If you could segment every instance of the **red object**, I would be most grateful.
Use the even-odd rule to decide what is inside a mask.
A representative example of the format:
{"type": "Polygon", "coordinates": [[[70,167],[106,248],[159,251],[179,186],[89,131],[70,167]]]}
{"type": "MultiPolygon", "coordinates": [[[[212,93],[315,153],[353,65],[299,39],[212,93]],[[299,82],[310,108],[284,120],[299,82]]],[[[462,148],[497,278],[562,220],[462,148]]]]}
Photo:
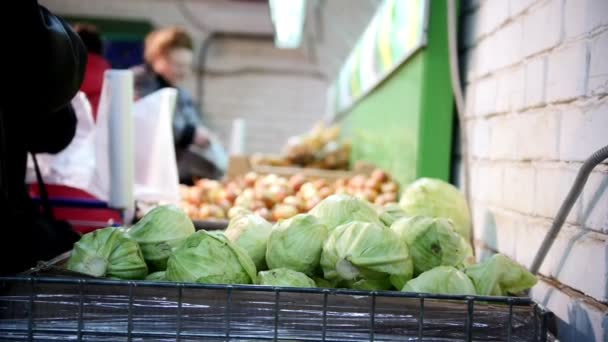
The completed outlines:
{"type": "MultiPolygon", "coordinates": [[[[120,210],[107,207],[106,203],[98,200],[92,195],[82,190],[60,185],[46,184],[49,199],[55,219],[67,221],[72,225],[74,230],[82,234],[88,233],[97,229],[107,227],[111,223],[121,225],[122,219],[120,210]]],[[[30,196],[35,199],[39,199],[39,188],[37,184],[30,184],[30,196]]]]}
{"type": "Polygon", "coordinates": [[[111,68],[110,64],[100,55],[93,53],[88,53],[88,60],[83,83],[80,90],[84,92],[91,104],[94,118],[96,120],[97,111],[102,89],[104,76],[105,71],[111,68]]]}

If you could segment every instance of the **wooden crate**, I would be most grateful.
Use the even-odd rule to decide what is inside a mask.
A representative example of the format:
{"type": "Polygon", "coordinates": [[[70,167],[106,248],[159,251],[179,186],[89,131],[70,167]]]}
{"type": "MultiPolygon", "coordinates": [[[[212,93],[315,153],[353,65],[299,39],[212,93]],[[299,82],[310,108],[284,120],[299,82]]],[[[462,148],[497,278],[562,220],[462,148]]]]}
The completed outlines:
{"type": "Polygon", "coordinates": [[[342,178],[348,178],[359,174],[370,175],[375,168],[373,165],[363,162],[358,162],[353,169],[348,171],[342,170],[331,170],[297,167],[283,167],[263,165],[255,165],[250,162],[250,156],[231,156],[227,173],[227,178],[232,179],[244,175],[249,172],[255,172],[259,174],[274,174],[288,178],[294,175],[299,174],[307,178],[314,179],[336,180],[342,178]]]}

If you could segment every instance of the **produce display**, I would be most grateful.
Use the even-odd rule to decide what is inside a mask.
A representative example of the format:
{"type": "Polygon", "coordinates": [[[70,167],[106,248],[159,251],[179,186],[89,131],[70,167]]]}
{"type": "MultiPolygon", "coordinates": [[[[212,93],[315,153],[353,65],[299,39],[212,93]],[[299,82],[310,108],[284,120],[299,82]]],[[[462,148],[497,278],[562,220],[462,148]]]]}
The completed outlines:
{"type": "Polygon", "coordinates": [[[277,286],[294,287],[313,288],[317,286],[314,280],[308,277],[306,274],[285,268],[278,268],[260,272],[258,274],[259,285],[277,286]]]}
{"type": "Polygon", "coordinates": [[[470,240],[471,222],[469,207],[466,200],[460,191],[452,185],[435,179],[427,178],[420,178],[405,189],[399,203],[407,216],[420,215],[435,217],[443,217],[451,220],[454,226],[454,230],[462,236],[468,241],[470,240]]]}
{"type": "Polygon", "coordinates": [[[467,203],[459,192],[454,193],[442,180],[422,179],[411,184],[415,189],[405,189],[404,194],[413,197],[400,200],[404,205],[398,208],[395,204],[375,205],[364,199],[341,193],[328,196],[306,213],[300,213],[272,224],[259,215],[246,210],[235,210],[226,231],[194,231],[186,213],[174,206],[161,206],[148,213],[139,223],[130,228],[105,228],[85,235],[75,245],[68,262],[68,269],[95,276],[123,279],[144,279],[151,281],[191,282],[215,284],[254,284],[271,286],[348,288],[362,290],[391,290],[459,295],[470,294],[498,296],[515,295],[534,286],[538,279],[531,273],[504,255],[498,254],[480,263],[474,263],[472,249],[463,230],[457,230],[453,217],[462,218],[460,228],[470,225],[467,214],[450,211],[462,209],[457,204],[467,203]],[[444,194],[436,189],[447,189],[450,201],[436,197],[444,194]],[[430,194],[420,190],[421,185],[432,187],[430,194]],[[416,214],[406,214],[415,207],[416,214]]]}
{"type": "MultiPolygon", "coordinates": [[[[347,179],[338,179],[332,182],[322,179],[311,180],[301,175],[297,174],[289,178],[278,176],[273,174],[261,175],[251,172],[232,180],[221,182],[215,180],[201,179],[193,186],[189,187],[185,186],[181,187],[182,208],[193,220],[228,219],[233,217],[244,210],[252,212],[269,221],[276,221],[288,218],[301,213],[306,213],[324,199],[333,194],[346,194],[380,205],[397,202],[399,187],[396,182],[392,181],[389,175],[380,169],[376,169],[369,176],[363,175],[356,175],[347,179]]],[[[373,211],[372,206],[367,206],[367,211],[373,211]]],[[[332,210],[331,205],[327,204],[328,210],[332,210]]],[[[317,210],[327,210],[321,207],[317,210]]]]}
{"type": "Polygon", "coordinates": [[[75,244],[66,268],[74,271],[98,277],[104,277],[124,279],[144,279],[148,273],[148,268],[141,250],[139,244],[123,230],[117,228],[109,227],[86,234],[75,244]]]}
{"type": "Polygon", "coordinates": [[[322,123],[318,123],[311,131],[301,135],[289,138],[284,148],[282,156],[271,156],[259,154],[251,156],[251,164],[256,165],[281,166],[292,166],[334,170],[347,170],[349,167],[349,163],[351,148],[351,144],[347,142],[339,140],[340,130],[339,126],[335,125],[327,127],[322,123]]]}
{"type": "Polygon", "coordinates": [[[308,214],[299,214],[289,219],[283,220],[275,225],[268,239],[266,255],[266,260],[267,264],[270,269],[279,268],[287,268],[304,273],[311,276],[316,272],[323,249],[323,244],[326,239],[328,234],[327,227],[318,220],[315,216],[308,214]]]}
{"type": "Polygon", "coordinates": [[[137,242],[142,250],[143,256],[151,272],[166,269],[167,260],[171,254],[171,250],[196,231],[190,218],[184,216],[182,211],[179,208],[170,206],[160,206],[153,209],[138,222],[129,230],[129,236],[137,242]]]}
{"type": "Polygon", "coordinates": [[[257,273],[255,265],[245,250],[225,238],[200,230],[191,235],[173,251],[167,262],[166,279],[170,281],[187,282],[228,284],[255,284],[257,279],[257,273]]]}

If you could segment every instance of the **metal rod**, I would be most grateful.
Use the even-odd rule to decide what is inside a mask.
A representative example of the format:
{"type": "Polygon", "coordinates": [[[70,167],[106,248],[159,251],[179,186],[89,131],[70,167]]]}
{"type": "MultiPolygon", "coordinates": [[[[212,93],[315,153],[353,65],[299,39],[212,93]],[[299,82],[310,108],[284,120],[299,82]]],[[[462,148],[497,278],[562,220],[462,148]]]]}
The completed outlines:
{"type": "Polygon", "coordinates": [[[538,305],[536,304],[535,304],[533,309],[534,313],[534,333],[535,339],[536,341],[540,341],[539,334],[539,326],[540,324],[538,319],[539,313],[538,309],[539,309],[538,305]]]}
{"type": "Polygon", "coordinates": [[[176,341],[180,341],[181,336],[182,324],[182,318],[183,296],[183,287],[181,283],[177,285],[178,287],[178,297],[177,310],[177,314],[176,341]]]}
{"type": "Polygon", "coordinates": [[[278,341],[278,333],[279,313],[279,299],[280,295],[279,288],[275,287],[275,293],[274,314],[274,341],[278,341]]]}
{"type": "Polygon", "coordinates": [[[374,291],[370,294],[372,295],[371,302],[370,322],[370,341],[374,341],[375,320],[376,300],[376,292],[374,291]]]}
{"type": "Polygon", "coordinates": [[[84,292],[83,283],[80,279],[78,288],[79,298],[78,314],[77,339],[78,341],[82,341],[83,336],[82,332],[84,325],[83,309],[84,305],[84,292]]]}
{"type": "Polygon", "coordinates": [[[509,300],[508,302],[509,306],[509,310],[507,328],[507,341],[510,342],[512,341],[512,331],[513,311],[513,306],[511,301],[509,300]]]}
{"type": "Polygon", "coordinates": [[[34,314],[33,309],[34,305],[35,289],[35,279],[31,277],[30,286],[30,293],[28,307],[28,339],[29,341],[33,341],[33,328],[34,330],[33,318],[34,314]]]}
{"type": "Polygon", "coordinates": [[[226,315],[225,328],[225,335],[226,341],[229,341],[230,337],[231,323],[231,316],[232,294],[232,285],[231,287],[230,285],[226,287],[227,294],[226,305],[226,310],[225,317],[226,315]]]}
{"type": "Polygon", "coordinates": [[[323,294],[323,302],[322,323],[322,341],[325,342],[326,340],[327,320],[328,301],[328,297],[329,291],[326,290],[328,289],[323,289],[325,290],[323,294]]]}
{"type": "Polygon", "coordinates": [[[472,338],[473,332],[473,325],[474,303],[474,298],[470,297],[467,301],[467,314],[466,335],[466,340],[470,342],[474,339],[472,338]]]}
{"type": "Polygon", "coordinates": [[[133,290],[135,285],[134,282],[130,281],[129,283],[128,300],[128,311],[127,332],[127,341],[132,341],[132,337],[133,323],[132,319],[133,303],[133,290]]]}
{"type": "MultiPolygon", "coordinates": [[[[132,337],[136,339],[142,339],[161,338],[170,340],[175,339],[175,333],[171,332],[162,332],[138,331],[132,333],[132,337]]],[[[110,337],[117,337],[117,340],[124,340],[125,335],[125,331],[107,331],[92,329],[84,329],[83,333],[88,335],[110,337]]],[[[183,333],[181,337],[199,341],[204,341],[208,338],[212,338],[215,340],[223,338],[223,334],[219,333],[183,333]]],[[[36,330],[37,333],[42,334],[64,335],[67,337],[73,337],[74,333],[74,329],[62,330],[41,328],[36,330]]],[[[256,340],[271,341],[273,337],[261,336],[254,334],[241,333],[232,335],[232,338],[239,340],[256,340]]],[[[298,337],[298,341],[309,341],[318,342],[318,337],[298,337]]],[[[27,336],[20,337],[14,337],[14,339],[27,340],[27,336]]],[[[335,339],[331,339],[330,342],[343,342],[343,340],[335,339]]],[[[0,332],[7,331],[7,330],[0,330],[0,332]]],[[[8,331],[14,332],[15,331],[9,330],[8,331]]]]}
{"type": "Polygon", "coordinates": [[[422,295],[420,298],[420,307],[418,325],[418,340],[421,341],[422,341],[423,335],[423,331],[424,311],[424,301],[425,299],[422,295]]]}
{"type": "Polygon", "coordinates": [[[545,342],[547,341],[548,321],[548,315],[543,311],[545,310],[541,310],[541,323],[540,332],[541,330],[540,338],[540,342],[545,342]]]}
{"type": "Polygon", "coordinates": [[[558,234],[572,208],[580,194],[593,168],[606,159],[608,159],[608,145],[607,145],[593,153],[582,165],[573,184],[559,210],[552,225],[538,251],[531,266],[530,271],[535,274],[537,274],[547,254],[558,234]]]}

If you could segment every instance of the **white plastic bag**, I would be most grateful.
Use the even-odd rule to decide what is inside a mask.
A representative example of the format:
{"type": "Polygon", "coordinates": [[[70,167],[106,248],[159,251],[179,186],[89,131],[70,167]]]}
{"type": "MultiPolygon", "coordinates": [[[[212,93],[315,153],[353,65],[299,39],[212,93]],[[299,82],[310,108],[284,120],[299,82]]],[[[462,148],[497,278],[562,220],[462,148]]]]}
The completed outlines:
{"type": "Polygon", "coordinates": [[[175,203],[179,202],[179,183],[172,129],[172,120],[178,92],[172,88],[164,88],[138,100],[134,105],[135,135],[135,172],[134,183],[135,199],[142,201],[157,201],[175,203]]]}
{"type": "MultiPolygon", "coordinates": [[[[43,179],[46,183],[50,184],[63,185],[88,191],[95,171],[96,160],[95,151],[95,137],[96,131],[90,103],[83,92],[78,92],[71,102],[77,118],[77,125],[75,135],[70,144],[63,150],[57,154],[53,155],[49,154],[37,154],[37,158],[43,179]]],[[[36,183],[34,167],[29,155],[27,178],[28,183],[36,183]]]]}
{"type": "MultiPolygon", "coordinates": [[[[148,202],[162,202],[177,203],[179,199],[179,183],[172,128],[172,120],[177,94],[174,88],[165,88],[151,94],[135,102],[132,107],[134,123],[133,141],[134,145],[134,200],[148,202]]],[[[109,121],[108,94],[102,95],[96,123],[93,119],[91,106],[84,93],[79,92],[72,102],[78,121],[75,137],[68,147],[57,155],[41,154],[37,157],[45,183],[69,186],[86,191],[102,201],[109,201],[111,188],[110,169],[111,156],[108,145],[112,136],[109,121]]],[[[214,138],[210,148],[203,152],[212,159],[221,160],[223,153],[222,145],[214,138]]],[[[27,178],[30,183],[36,183],[33,161],[29,160],[27,178]]],[[[128,168],[122,172],[129,172],[128,168]]]]}

